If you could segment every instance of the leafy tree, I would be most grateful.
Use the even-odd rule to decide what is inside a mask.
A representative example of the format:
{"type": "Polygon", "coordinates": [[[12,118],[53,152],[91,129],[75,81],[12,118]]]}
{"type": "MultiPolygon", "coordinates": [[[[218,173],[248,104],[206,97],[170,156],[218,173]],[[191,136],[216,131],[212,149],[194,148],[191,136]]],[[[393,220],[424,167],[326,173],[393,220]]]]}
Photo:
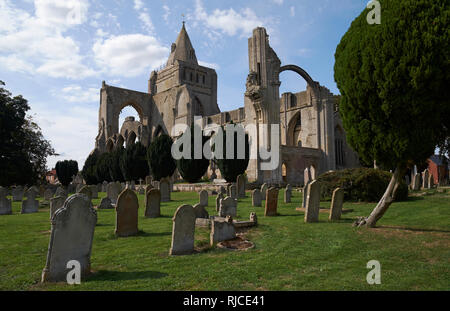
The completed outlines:
{"type": "Polygon", "coordinates": [[[124,151],[125,150],[123,146],[117,146],[111,153],[111,155],[109,159],[109,170],[112,181],[115,181],[124,182],[125,180],[122,173],[120,166],[120,160],[124,151]]]}
{"type": "Polygon", "coordinates": [[[98,159],[100,155],[98,150],[94,149],[89,155],[86,160],[82,169],[81,173],[84,179],[87,184],[92,185],[99,183],[96,173],[96,166],[98,159]]]}
{"type": "Polygon", "coordinates": [[[446,0],[383,0],[381,4],[381,24],[368,25],[366,18],[369,11],[365,10],[355,19],[337,47],[335,55],[335,80],[342,96],[339,105],[340,110],[349,143],[366,163],[375,161],[383,167],[393,169],[394,173],[384,194],[369,217],[358,220],[357,225],[374,227],[391,204],[406,169],[415,164],[422,164],[433,153],[437,145],[445,145],[450,135],[450,87],[450,63],[449,59],[450,41],[450,3],[446,0]]]}
{"type": "Polygon", "coordinates": [[[0,80],[0,140],[2,143],[0,150],[0,185],[7,186],[14,184],[34,184],[40,180],[44,180],[46,171],[46,161],[48,156],[56,154],[49,141],[45,140],[39,127],[30,116],[25,116],[30,107],[26,99],[21,96],[12,97],[10,92],[3,87],[6,84],[0,80]]]}
{"type": "Polygon", "coordinates": [[[111,177],[110,171],[110,167],[111,157],[112,157],[111,153],[106,152],[104,153],[103,153],[98,157],[97,162],[95,168],[96,177],[98,182],[102,182],[105,181],[109,182],[113,181],[111,177]]]}
{"type": "MultiPolygon", "coordinates": [[[[202,131],[198,125],[193,123],[189,129],[191,136],[191,154],[189,159],[182,158],[176,161],[178,171],[183,178],[190,183],[194,183],[201,179],[206,172],[209,166],[209,159],[205,158],[202,151],[202,159],[194,159],[194,131],[197,130],[202,131]]],[[[202,136],[202,147],[211,137],[202,136]]],[[[183,151],[182,146],[179,151],[181,152],[183,151]]]]}
{"type": "Polygon", "coordinates": [[[72,177],[76,175],[78,172],[78,165],[77,161],[71,160],[65,160],[63,161],[58,161],[56,164],[55,168],[58,179],[63,186],[67,187],[70,183],[72,181],[72,177]]]}
{"type": "MultiPolygon", "coordinates": [[[[245,154],[243,159],[238,159],[238,132],[234,131],[233,137],[234,149],[234,154],[231,159],[227,159],[226,155],[227,147],[229,148],[232,146],[227,144],[226,139],[226,128],[222,127],[223,135],[223,150],[222,159],[218,159],[217,156],[218,150],[217,152],[216,144],[213,148],[215,155],[214,161],[219,169],[223,178],[228,182],[235,182],[239,174],[244,174],[248,166],[249,160],[249,138],[248,134],[245,134],[244,145],[245,143],[245,154]]],[[[241,127],[238,124],[237,127],[241,127]]]]}
{"type": "Polygon", "coordinates": [[[159,180],[162,178],[170,176],[173,174],[176,168],[176,163],[172,156],[171,149],[173,142],[172,138],[166,134],[162,134],[154,139],[150,145],[147,151],[147,157],[148,163],[151,173],[155,180],[159,180]]]}
{"type": "Polygon", "coordinates": [[[146,157],[147,149],[139,142],[128,145],[120,158],[120,167],[123,175],[127,181],[136,181],[140,179],[145,179],[149,172],[149,169],[146,157]]]}

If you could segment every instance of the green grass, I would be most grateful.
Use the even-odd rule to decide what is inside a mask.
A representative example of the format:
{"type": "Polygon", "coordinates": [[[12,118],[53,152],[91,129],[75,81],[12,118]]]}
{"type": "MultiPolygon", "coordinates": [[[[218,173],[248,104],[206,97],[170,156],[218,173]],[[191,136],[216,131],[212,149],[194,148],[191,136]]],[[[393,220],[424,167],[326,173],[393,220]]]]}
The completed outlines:
{"type": "MultiPolygon", "coordinates": [[[[246,199],[240,200],[238,206],[238,219],[248,219],[250,212],[257,212],[259,225],[247,231],[247,238],[256,244],[254,249],[238,252],[207,248],[203,251],[189,256],[168,256],[171,241],[172,217],[177,207],[184,203],[193,204],[198,202],[198,193],[172,193],[172,202],[162,203],[161,211],[162,217],[154,219],[144,218],[143,195],[139,196],[139,223],[140,235],[120,239],[114,236],[115,210],[98,210],[98,224],[95,229],[91,260],[91,268],[94,273],[80,285],[71,286],[64,283],[40,284],[41,273],[45,264],[50,232],[49,211],[48,207],[41,208],[39,213],[20,215],[20,202],[13,202],[13,215],[0,216],[0,290],[7,290],[450,290],[450,195],[432,192],[426,196],[410,198],[407,202],[394,203],[380,221],[377,229],[355,228],[351,225],[356,216],[367,216],[376,204],[346,203],[343,207],[355,209],[352,213],[344,214],[341,221],[328,223],[328,214],[320,214],[320,223],[305,224],[303,220],[304,214],[294,209],[300,205],[301,193],[293,191],[293,204],[282,203],[282,191],[279,197],[278,217],[264,217],[264,208],[252,208],[249,191],[246,199]],[[374,259],[381,263],[381,285],[368,285],[366,281],[367,262],[374,259]]],[[[196,246],[206,246],[209,241],[209,230],[202,228],[196,228],[196,246]]],[[[208,211],[211,215],[215,214],[215,197],[210,196],[208,211]]],[[[330,202],[322,202],[320,207],[328,207],[330,202]]],[[[101,199],[97,199],[92,201],[96,206],[101,199]]]]}

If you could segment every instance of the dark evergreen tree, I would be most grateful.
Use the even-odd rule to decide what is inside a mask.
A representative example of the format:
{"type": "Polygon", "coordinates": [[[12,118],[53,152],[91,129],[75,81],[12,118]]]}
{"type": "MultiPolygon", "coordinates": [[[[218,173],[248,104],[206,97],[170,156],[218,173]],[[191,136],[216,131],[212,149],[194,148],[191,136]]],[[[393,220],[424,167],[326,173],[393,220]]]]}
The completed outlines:
{"type": "Polygon", "coordinates": [[[137,181],[140,179],[144,179],[148,175],[149,171],[148,163],[146,157],[147,149],[139,142],[128,145],[125,149],[120,159],[120,167],[123,175],[127,181],[137,181]]]}
{"type": "Polygon", "coordinates": [[[77,161],[71,160],[65,160],[63,161],[58,161],[56,164],[55,168],[58,179],[61,184],[66,187],[69,185],[72,180],[73,176],[76,176],[78,172],[78,165],[77,161]]]}
{"type": "Polygon", "coordinates": [[[112,181],[115,181],[124,182],[125,180],[123,176],[122,171],[120,167],[120,160],[124,151],[125,150],[123,146],[117,146],[111,153],[111,155],[109,159],[109,170],[112,181]]]}
{"type": "Polygon", "coordinates": [[[111,157],[112,157],[111,153],[105,152],[98,157],[95,169],[96,175],[98,182],[102,182],[105,181],[109,182],[113,181],[111,177],[110,171],[110,167],[111,157]]]}
{"type": "Polygon", "coordinates": [[[85,180],[86,184],[92,185],[97,184],[100,182],[97,178],[96,171],[96,165],[98,160],[99,154],[100,156],[99,152],[96,148],[95,150],[91,152],[85,161],[83,168],[81,172],[82,175],[84,180],[85,180]]]}
{"type": "Polygon", "coordinates": [[[384,194],[370,216],[357,222],[359,226],[366,225],[373,228],[391,204],[406,170],[414,164],[421,164],[434,153],[436,146],[445,146],[450,136],[450,63],[449,59],[450,41],[450,2],[446,0],[381,0],[381,24],[369,25],[366,18],[370,10],[365,10],[355,19],[337,47],[335,55],[335,79],[342,96],[339,107],[348,141],[364,162],[372,164],[374,160],[382,167],[395,171],[384,194]]]}
{"type": "Polygon", "coordinates": [[[155,180],[159,180],[162,178],[172,176],[176,168],[176,163],[171,154],[171,149],[173,142],[172,138],[166,134],[162,134],[154,139],[150,145],[147,151],[147,157],[148,163],[151,173],[155,180]]]}

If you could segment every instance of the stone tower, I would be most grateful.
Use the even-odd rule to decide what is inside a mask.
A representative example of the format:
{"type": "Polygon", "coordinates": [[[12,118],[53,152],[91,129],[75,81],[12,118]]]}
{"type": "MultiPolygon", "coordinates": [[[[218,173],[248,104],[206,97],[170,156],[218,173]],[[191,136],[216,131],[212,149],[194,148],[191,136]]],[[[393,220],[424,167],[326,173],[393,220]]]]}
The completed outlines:
{"type": "MultiPolygon", "coordinates": [[[[244,104],[246,124],[256,124],[256,137],[252,137],[257,141],[257,150],[263,148],[267,150],[271,150],[272,154],[277,154],[278,160],[277,167],[272,169],[266,168],[268,163],[261,158],[259,151],[256,159],[251,159],[247,171],[247,175],[250,180],[258,182],[266,182],[270,184],[279,184],[282,180],[281,175],[280,152],[280,135],[279,126],[280,122],[279,73],[281,62],[269,44],[269,37],[266,33],[265,28],[259,27],[254,29],[252,37],[248,39],[249,69],[249,73],[247,78],[244,104]],[[274,140],[272,136],[272,124],[278,127],[278,134],[274,133],[278,138],[274,140]]],[[[271,160],[277,161],[273,156],[271,160]]]]}

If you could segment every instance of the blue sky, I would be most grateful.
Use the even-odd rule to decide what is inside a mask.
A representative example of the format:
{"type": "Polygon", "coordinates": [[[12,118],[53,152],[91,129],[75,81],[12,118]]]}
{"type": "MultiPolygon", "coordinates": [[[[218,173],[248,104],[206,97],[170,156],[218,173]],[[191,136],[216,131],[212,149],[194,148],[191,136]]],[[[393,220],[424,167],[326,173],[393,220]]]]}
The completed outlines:
{"type": "MultiPolygon", "coordinates": [[[[216,69],[218,76],[218,104],[222,111],[231,110],[243,106],[243,95],[248,68],[247,41],[253,28],[260,26],[266,27],[272,46],[283,64],[295,64],[305,69],[314,79],[338,94],[333,77],[334,55],[336,46],[354,18],[365,8],[367,1],[355,0],[248,0],[244,1],[194,0],[181,1],[173,0],[0,0],[0,78],[14,95],[22,94],[29,102],[33,116],[60,156],[48,158],[48,166],[53,167],[57,160],[70,159],[78,160],[80,170],[85,159],[94,146],[98,128],[99,91],[103,79],[108,84],[140,91],[147,91],[147,82],[151,70],[156,69],[167,60],[171,43],[175,41],[183,19],[200,63],[216,69]]],[[[296,73],[284,72],[280,77],[282,82],[280,93],[303,91],[307,85],[296,73]]],[[[122,121],[126,116],[137,114],[130,108],[125,108],[121,115],[122,121]]]]}

